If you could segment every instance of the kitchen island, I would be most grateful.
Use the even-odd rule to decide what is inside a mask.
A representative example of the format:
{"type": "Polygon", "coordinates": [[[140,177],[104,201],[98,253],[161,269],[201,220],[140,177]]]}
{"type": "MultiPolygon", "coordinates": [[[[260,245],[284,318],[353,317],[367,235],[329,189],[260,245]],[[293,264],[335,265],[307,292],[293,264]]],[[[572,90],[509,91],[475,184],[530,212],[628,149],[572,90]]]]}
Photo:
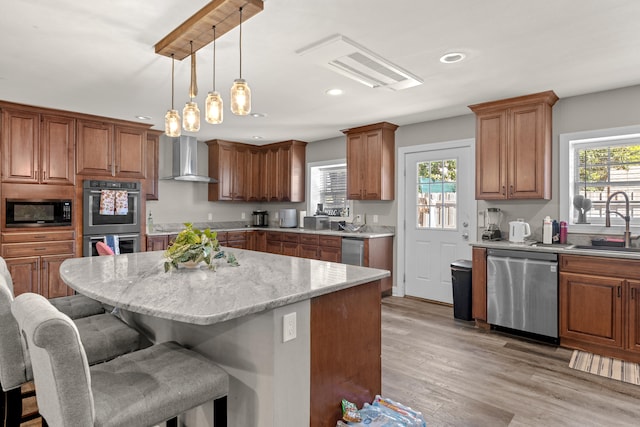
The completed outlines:
{"type": "MultiPolygon", "coordinates": [[[[142,330],[154,342],[174,340],[209,357],[230,373],[229,426],[334,426],[340,415],[340,399],[346,398],[361,405],[381,392],[380,279],[390,275],[388,271],[306,259],[234,249],[240,267],[233,267],[221,261],[215,272],[205,268],[171,270],[165,274],[163,251],[148,252],[105,257],[75,258],[64,261],[60,270],[62,279],[76,291],[118,308],[126,321],[142,330]],[[295,315],[294,339],[284,342],[284,315],[295,315]]],[[[211,403],[186,413],[181,422],[188,426],[211,426],[211,403]]]]}

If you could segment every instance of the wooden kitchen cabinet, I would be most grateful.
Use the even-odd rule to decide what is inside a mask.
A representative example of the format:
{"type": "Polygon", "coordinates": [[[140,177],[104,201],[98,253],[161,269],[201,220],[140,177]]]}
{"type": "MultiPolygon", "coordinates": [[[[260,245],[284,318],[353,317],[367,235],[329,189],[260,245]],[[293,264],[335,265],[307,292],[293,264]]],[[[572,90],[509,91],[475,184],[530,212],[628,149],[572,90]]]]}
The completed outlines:
{"type": "Polygon", "coordinates": [[[283,233],[269,231],[266,235],[266,243],[265,252],[269,253],[278,254],[282,254],[282,243],[281,234],[283,233]]]}
{"type": "Polygon", "coordinates": [[[62,262],[66,259],[74,257],[75,244],[73,231],[58,231],[36,232],[20,232],[2,233],[2,239],[3,243],[0,252],[6,262],[14,283],[14,292],[16,296],[25,292],[32,292],[40,294],[47,298],[52,298],[74,294],[73,290],[64,284],[59,275],[59,269],[62,262]]]}
{"type": "Polygon", "coordinates": [[[551,199],[552,107],[559,98],[552,90],[540,93],[468,106],[476,115],[476,199],[483,200],[526,199],[551,199]]]}
{"type": "Polygon", "coordinates": [[[147,142],[146,127],[137,128],[132,126],[124,126],[111,123],[86,120],[78,120],[77,142],[76,171],[78,175],[88,175],[146,179],[146,152],[147,142]]]}
{"type": "Polygon", "coordinates": [[[245,144],[243,144],[220,140],[207,141],[209,148],[209,176],[215,178],[218,182],[213,184],[209,184],[209,201],[240,201],[246,199],[245,190],[246,175],[245,168],[246,164],[247,148],[245,144]]]}
{"type": "Polygon", "coordinates": [[[299,257],[299,234],[295,233],[281,233],[282,247],[282,254],[285,255],[299,257]]]}
{"type": "Polygon", "coordinates": [[[149,130],[147,132],[146,159],[146,171],[145,188],[146,200],[159,200],[158,182],[159,178],[159,139],[162,132],[149,130]]]}
{"type": "Polygon", "coordinates": [[[318,259],[325,261],[340,263],[342,260],[342,254],[341,250],[342,244],[342,237],[338,236],[319,235],[318,252],[318,259]]]}
{"type": "Polygon", "coordinates": [[[23,183],[73,185],[75,181],[74,163],[75,131],[75,122],[73,118],[48,114],[42,114],[34,110],[25,111],[8,108],[2,108],[2,181],[6,183],[23,183]]]}
{"type": "Polygon", "coordinates": [[[155,235],[153,236],[147,236],[146,243],[146,251],[153,251],[166,250],[168,246],[169,240],[169,235],[155,235]]]}
{"type": "Polygon", "coordinates": [[[587,256],[561,255],[560,260],[560,341],[561,345],[634,362],[640,362],[640,305],[638,301],[640,288],[640,273],[635,260],[587,256]]]}
{"type": "Polygon", "coordinates": [[[341,131],[347,135],[347,198],[353,200],[394,200],[395,174],[395,130],[399,126],[386,122],[369,125],[341,131]]]}
{"type": "Polygon", "coordinates": [[[472,317],[478,322],[487,322],[487,264],[486,259],[487,253],[486,248],[473,247],[472,252],[472,317]]]}
{"type": "Polygon", "coordinates": [[[287,141],[258,147],[229,141],[213,140],[206,142],[209,146],[209,175],[219,181],[215,184],[209,184],[209,201],[279,201],[300,202],[304,201],[305,193],[305,158],[306,142],[298,141],[287,141]]]}
{"type": "Polygon", "coordinates": [[[224,246],[231,248],[246,249],[248,248],[248,240],[246,231],[228,231],[226,234],[226,242],[224,246]]]}

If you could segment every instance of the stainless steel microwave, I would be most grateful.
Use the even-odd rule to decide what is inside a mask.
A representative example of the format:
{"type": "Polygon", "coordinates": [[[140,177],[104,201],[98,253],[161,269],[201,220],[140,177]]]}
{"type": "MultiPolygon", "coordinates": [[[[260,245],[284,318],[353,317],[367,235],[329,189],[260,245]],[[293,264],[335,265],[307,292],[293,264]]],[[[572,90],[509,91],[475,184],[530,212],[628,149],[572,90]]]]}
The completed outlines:
{"type": "Polygon", "coordinates": [[[72,200],[50,199],[31,200],[23,199],[6,199],[5,214],[5,227],[10,228],[27,227],[72,226],[72,200]]]}

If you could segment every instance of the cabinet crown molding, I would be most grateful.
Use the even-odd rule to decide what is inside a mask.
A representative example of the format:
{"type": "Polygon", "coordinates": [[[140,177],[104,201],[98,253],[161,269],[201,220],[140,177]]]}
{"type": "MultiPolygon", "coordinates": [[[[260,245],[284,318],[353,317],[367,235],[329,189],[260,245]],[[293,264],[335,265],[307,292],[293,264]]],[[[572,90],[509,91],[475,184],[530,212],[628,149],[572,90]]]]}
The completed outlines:
{"type": "Polygon", "coordinates": [[[470,105],[467,107],[475,113],[489,110],[506,108],[535,103],[543,103],[552,106],[557,102],[559,98],[552,89],[547,91],[521,96],[505,99],[470,105]]]}

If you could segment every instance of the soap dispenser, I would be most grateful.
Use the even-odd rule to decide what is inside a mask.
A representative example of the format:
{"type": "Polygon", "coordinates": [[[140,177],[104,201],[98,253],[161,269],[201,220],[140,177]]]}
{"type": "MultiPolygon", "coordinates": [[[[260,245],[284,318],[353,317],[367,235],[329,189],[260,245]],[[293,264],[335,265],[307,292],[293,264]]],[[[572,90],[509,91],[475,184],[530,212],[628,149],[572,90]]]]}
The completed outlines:
{"type": "Polygon", "coordinates": [[[543,244],[551,244],[552,242],[552,232],[553,234],[552,222],[551,218],[547,215],[544,219],[543,224],[543,244]]]}

